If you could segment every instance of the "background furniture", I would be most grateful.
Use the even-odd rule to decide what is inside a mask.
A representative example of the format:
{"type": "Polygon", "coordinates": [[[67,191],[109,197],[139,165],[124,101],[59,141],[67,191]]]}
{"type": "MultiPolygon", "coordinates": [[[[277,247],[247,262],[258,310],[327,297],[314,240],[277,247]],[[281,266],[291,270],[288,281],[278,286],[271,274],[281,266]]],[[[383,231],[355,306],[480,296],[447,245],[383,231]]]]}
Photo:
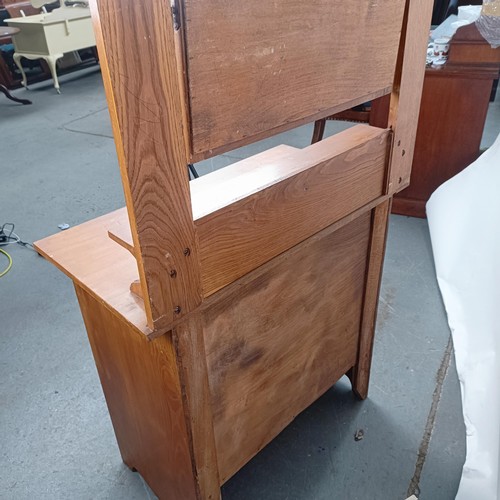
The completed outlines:
{"type": "Polygon", "coordinates": [[[29,16],[36,15],[42,13],[41,8],[35,7],[32,4],[30,0],[3,0],[3,5],[9,14],[10,17],[13,18],[29,16]]]}
{"type": "Polygon", "coordinates": [[[12,95],[9,91],[4,85],[0,84],[0,92],[4,94],[7,98],[8,99],[14,101],[14,102],[26,105],[28,104],[32,104],[31,100],[17,98],[16,96],[12,95]]]}
{"type": "MultiPolygon", "coordinates": [[[[13,59],[14,49],[12,37],[0,37],[0,84],[2,84],[8,89],[13,89],[21,87],[22,76],[13,59]]],[[[21,1],[17,0],[0,0],[0,26],[7,28],[6,19],[38,14],[42,13],[42,9],[33,7],[32,2],[25,0],[21,1]]],[[[98,60],[96,48],[92,47],[67,54],[61,61],[64,65],[58,65],[57,72],[59,75],[90,64],[95,64],[98,60]],[[82,61],[77,63],[78,60],[82,61]]],[[[23,70],[29,69],[27,76],[30,83],[33,83],[52,78],[50,70],[46,62],[42,59],[35,60],[25,60],[23,66],[23,70]]],[[[43,9],[50,12],[59,4],[55,3],[50,3],[44,5],[43,9]]]]}
{"type": "Polygon", "coordinates": [[[410,186],[397,195],[394,200],[392,210],[396,214],[425,217],[425,206],[430,196],[439,186],[465,168],[478,158],[480,151],[480,146],[493,83],[498,76],[498,70],[484,68],[474,70],[465,66],[449,66],[438,69],[427,68],[424,83],[412,174],[410,186]]]}
{"type": "MultiPolygon", "coordinates": [[[[21,81],[22,77],[13,59],[14,48],[11,36],[5,36],[0,39],[1,48],[0,57],[0,84],[3,84],[7,89],[12,89],[21,87],[21,81]]],[[[42,9],[34,7],[29,0],[0,0],[0,26],[9,29],[5,19],[41,14],[42,9]]],[[[35,61],[31,61],[29,66],[30,72],[30,78],[33,82],[52,77],[46,64],[35,61]]],[[[50,10],[53,7],[50,5],[46,7],[50,10]]]]}
{"type": "Polygon", "coordinates": [[[27,79],[21,63],[23,57],[30,59],[44,59],[48,65],[53,79],[55,89],[59,94],[60,90],[57,74],[56,62],[66,53],[93,46],[95,45],[95,38],[93,33],[90,12],[87,8],[70,8],[58,9],[50,13],[9,19],[5,21],[12,27],[17,27],[22,31],[13,38],[15,50],[14,59],[22,74],[22,85],[27,87],[27,79]]]}
{"type": "Polygon", "coordinates": [[[393,213],[421,217],[425,217],[425,204],[437,187],[461,171],[478,158],[483,131],[494,82],[498,79],[500,67],[500,49],[493,49],[481,36],[474,24],[459,28],[451,43],[448,63],[440,68],[426,68],[410,186],[395,196],[392,208],[393,213]]]}
{"type": "MultiPolygon", "coordinates": [[[[13,35],[19,32],[19,29],[15,28],[4,27],[0,26],[0,45],[2,42],[2,40],[6,38],[10,40],[13,35]]],[[[23,104],[31,104],[31,101],[23,99],[19,99],[11,94],[6,86],[0,83],[0,91],[9,99],[16,102],[23,104]]],[[[0,71],[4,71],[1,65],[0,67],[0,71]]]]}
{"type": "Polygon", "coordinates": [[[6,89],[15,87],[16,82],[7,63],[2,54],[4,48],[7,46],[7,51],[12,43],[12,33],[19,30],[16,28],[11,28],[6,26],[0,25],[0,84],[4,86],[6,89]]]}
{"type": "Polygon", "coordinates": [[[369,0],[341,1],[235,2],[186,0],[173,6],[162,0],[98,0],[92,7],[105,84],[128,207],[36,243],[37,250],[73,279],[123,459],[131,467],[138,470],[161,499],[217,499],[221,485],[277,435],[298,414],[347,372],[359,397],[367,397],[375,320],[389,212],[393,193],[408,185],[416,130],[413,117],[418,113],[431,8],[431,1],[400,0],[375,4],[369,0]],[[389,129],[360,125],[302,150],[282,145],[190,182],[186,174],[186,165],[385,95],[390,101],[389,129]]]}

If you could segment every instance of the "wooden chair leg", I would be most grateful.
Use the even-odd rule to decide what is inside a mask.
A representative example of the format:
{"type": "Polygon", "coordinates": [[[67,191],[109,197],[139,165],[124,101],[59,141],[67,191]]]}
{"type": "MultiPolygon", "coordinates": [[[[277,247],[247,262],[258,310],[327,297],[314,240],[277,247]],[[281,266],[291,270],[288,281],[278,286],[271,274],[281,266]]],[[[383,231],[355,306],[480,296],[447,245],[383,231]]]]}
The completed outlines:
{"type": "Polygon", "coordinates": [[[326,123],[326,119],[320,119],[322,120],[317,120],[314,124],[314,129],[312,137],[311,144],[317,143],[323,139],[325,128],[326,123]]]}
{"type": "Polygon", "coordinates": [[[17,98],[18,97],[13,96],[9,91],[4,85],[0,84],[0,92],[1,92],[9,99],[17,103],[23,104],[24,105],[28,105],[33,103],[30,100],[17,98]]]}

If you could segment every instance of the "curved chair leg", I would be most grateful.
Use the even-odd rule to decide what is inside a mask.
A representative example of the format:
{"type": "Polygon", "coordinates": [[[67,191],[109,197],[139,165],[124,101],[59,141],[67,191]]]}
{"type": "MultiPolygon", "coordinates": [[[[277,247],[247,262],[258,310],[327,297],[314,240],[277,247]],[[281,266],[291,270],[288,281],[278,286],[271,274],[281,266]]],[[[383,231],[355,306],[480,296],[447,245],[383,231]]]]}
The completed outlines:
{"type": "Polygon", "coordinates": [[[324,135],[325,127],[326,123],[326,119],[319,119],[321,120],[317,120],[314,124],[314,129],[311,144],[313,144],[322,140],[324,135]]]}
{"type": "Polygon", "coordinates": [[[1,92],[9,99],[15,102],[25,105],[32,104],[31,100],[16,98],[18,97],[13,96],[5,86],[0,84],[0,92],[1,92]]]}

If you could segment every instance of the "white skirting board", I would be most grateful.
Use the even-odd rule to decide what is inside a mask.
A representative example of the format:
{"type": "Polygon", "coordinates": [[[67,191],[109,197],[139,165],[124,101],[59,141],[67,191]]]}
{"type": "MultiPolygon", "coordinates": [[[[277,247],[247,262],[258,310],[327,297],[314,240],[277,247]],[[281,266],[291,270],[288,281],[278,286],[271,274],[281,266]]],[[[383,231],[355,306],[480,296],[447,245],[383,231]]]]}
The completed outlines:
{"type": "Polygon", "coordinates": [[[500,462],[500,135],[494,145],[469,167],[437,189],[427,204],[427,212],[438,281],[448,316],[448,322],[452,332],[458,374],[460,381],[464,416],[467,432],[466,442],[467,452],[457,499],[462,500],[500,500],[499,466],[500,462]]]}

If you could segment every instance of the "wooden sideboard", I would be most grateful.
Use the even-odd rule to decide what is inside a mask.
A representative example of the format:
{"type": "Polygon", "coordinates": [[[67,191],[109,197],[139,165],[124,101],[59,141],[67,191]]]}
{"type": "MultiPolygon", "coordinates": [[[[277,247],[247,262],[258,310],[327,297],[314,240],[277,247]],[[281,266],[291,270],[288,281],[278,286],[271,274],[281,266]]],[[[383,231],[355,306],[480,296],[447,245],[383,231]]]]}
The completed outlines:
{"type": "Polygon", "coordinates": [[[377,306],[391,198],[409,183],[420,98],[432,1],[428,0],[353,0],[268,2],[264,0],[234,2],[185,0],[172,4],[163,0],[93,0],[91,6],[127,207],[35,243],[37,250],[73,280],[123,460],[140,473],[160,499],[217,500],[223,484],[345,373],[351,378],[353,391],[361,398],[367,398],[377,306]],[[360,125],[303,149],[282,145],[189,182],[187,165],[382,96],[389,95],[391,111],[388,128],[360,125]]]}
{"type": "Polygon", "coordinates": [[[478,158],[483,131],[494,81],[498,79],[500,64],[500,49],[492,49],[479,33],[477,27],[473,24],[459,29],[452,40],[448,62],[444,67],[426,69],[415,147],[410,186],[396,195],[393,201],[392,212],[398,214],[425,218],[425,205],[433,192],[443,183],[461,171],[478,158]]]}

